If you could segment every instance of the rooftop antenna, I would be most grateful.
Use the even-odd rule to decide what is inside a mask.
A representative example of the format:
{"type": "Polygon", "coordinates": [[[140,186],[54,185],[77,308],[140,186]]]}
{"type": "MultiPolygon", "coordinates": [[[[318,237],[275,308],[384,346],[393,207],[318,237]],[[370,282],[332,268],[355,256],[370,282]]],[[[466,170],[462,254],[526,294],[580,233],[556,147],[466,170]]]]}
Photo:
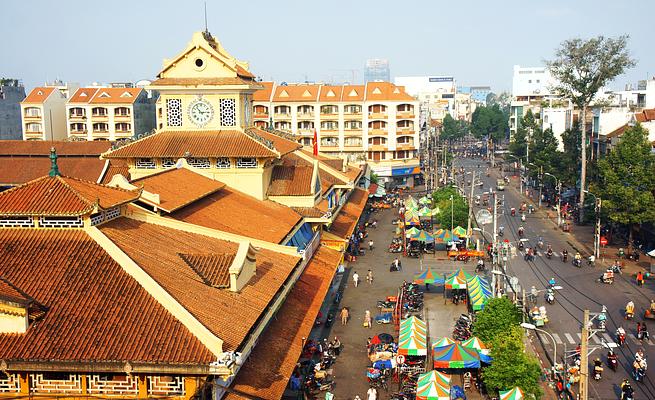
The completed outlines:
{"type": "Polygon", "coordinates": [[[205,28],[205,32],[208,33],[207,13],[206,2],[206,0],[204,3],[204,14],[205,28]]]}

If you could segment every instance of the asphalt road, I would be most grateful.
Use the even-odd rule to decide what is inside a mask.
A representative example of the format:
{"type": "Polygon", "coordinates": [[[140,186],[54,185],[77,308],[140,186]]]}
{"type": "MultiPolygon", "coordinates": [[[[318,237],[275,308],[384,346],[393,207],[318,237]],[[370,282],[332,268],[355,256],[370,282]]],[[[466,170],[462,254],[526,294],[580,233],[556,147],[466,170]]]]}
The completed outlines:
{"type": "MultiPolygon", "coordinates": [[[[526,262],[520,252],[508,264],[508,275],[518,277],[521,286],[528,292],[533,285],[541,291],[546,287],[550,278],[554,277],[563,290],[557,291],[555,305],[548,305],[541,295],[538,299],[538,305],[546,305],[549,322],[544,328],[552,334],[557,344],[558,362],[561,362],[565,350],[572,351],[579,343],[584,308],[599,313],[603,304],[609,311],[606,331],[597,333],[589,341],[590,348],[596,348],[590,356],[590,361],[598,357],[603,361],[605,369],[601,381],[594,381],[591,376],[593,368],[590,364],[589,399],[620,399],[619,385],[624,378],[630,377],[635,352],[643,347],[648,360],[655,360],[655,324],[649,321],[649,331],[654,334],[650,341],[639,342],[636,338],[636,323],[642,320],[643,311],[649,304],[650,299],[655,297],[655,293],[649,286],[637,287],[629,276],[618,276],[613,285],[602,284],[596,281],[605,268],[587,266],[585,261],[582,268],[576,268],[571,261],[576,251],[572,244],[570,235],[559,230],[541,213],[526,214],[526,222],[521,222],[518,211],[516,217],[510,217],[510,207],[518,208],[523,200],[517,191],[518,177],[504,191],[498,192],[501,199],[504,195],[504,204],[499,209],[498,226],[504,226],[505,234],[500,240],[508,239],[516,245],[519,238],[517,231],[521,224],[525,230],[524,238],[530,239],[527,246],[535,247],[539,236],[543,237],[545,247],[550,243],[557,257],[566,248],[569,253],[569,260],[566,264],[558,257],[548,260],[540,249],[534,261],[526,262]],[[615,333],[618,326],[623,326],[628,334],[625,346],[616,350],[619,357],[619,368],[616,373],[607,368],[606,349],[600,346],[602,341],[616,341],[615,333]],[[624,321],[623,310],[630,299],[636,304],[636,315],[634,321],[624,321]]],[[[490,178],[485,176],[486,163],[477,159],[460,159],[455,160],[457,169],[461,166],[468,172],[476,171],[476,180],[480,174],[484,186],[475,188],[475,196],[495,187],[498,169],[492,170],[490,178]]],[[[655,399],[655,375],[650,368],[643,383],[631,381],[636,393],[636,399],[655,399]]],[[[552,356],[552,341],[547,335],[540,334],[545,352],[552,356]]],[[[470,186],[464,186],[465,193],[470,194],[470,186]]],[[[485,231],[492,231],[492,225],[487,225],[485,231]]],[[[472,179],[470,173],[465,180],[472,179]]],[[[581,251],[583,257],[588,255],[581,251]]]]}

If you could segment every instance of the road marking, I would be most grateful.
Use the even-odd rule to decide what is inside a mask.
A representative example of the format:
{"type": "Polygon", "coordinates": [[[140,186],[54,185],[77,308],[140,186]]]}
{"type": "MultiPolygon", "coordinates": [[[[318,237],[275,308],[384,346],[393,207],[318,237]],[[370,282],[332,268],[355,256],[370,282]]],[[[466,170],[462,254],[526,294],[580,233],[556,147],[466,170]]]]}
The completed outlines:
{"type": "Polygon", "coordinates": [[[579,337],[578,343],[581,343],[581,339],[582,335],[581,333],[577,333],[578,339],[579,337]]]}
{"type": "Polygon", "coordinates": [[[598,334],[591,336],[592,341],[596,344],[600,344],[601,342],[598,337],[598,334]]]}
{"type": "Polygon", "coordinates": [[[603,339],[604,337],[605,342],[610,343],[611,343],[615,340],[607,333],[602,333],[603,339]]]}
{"type": "Polygon", "coordinates": [[[574,344],[576,343],[573,338],[569,333],[564,333],[564,335],[570,344],[574,344]]]}
{"type": "Polygon", "coordinates": [[[556,343],[557,344],[561,344],[559,345],[563,344],[563,343],[558,334],[554,333],[552,335],[556,343]]]}

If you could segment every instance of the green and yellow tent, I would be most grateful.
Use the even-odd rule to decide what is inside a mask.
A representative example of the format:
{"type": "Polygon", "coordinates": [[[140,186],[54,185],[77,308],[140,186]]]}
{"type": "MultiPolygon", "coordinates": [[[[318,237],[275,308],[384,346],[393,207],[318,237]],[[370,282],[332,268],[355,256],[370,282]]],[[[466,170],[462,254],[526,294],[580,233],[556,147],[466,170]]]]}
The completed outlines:
{"type": "Polygon", "coordinates": [[[524,397],[522,390],[518,387],[514,387],[513,389],[505,391],[501,391],[499,392],[500,398],[500,400],[522,400],[524,397]]]}

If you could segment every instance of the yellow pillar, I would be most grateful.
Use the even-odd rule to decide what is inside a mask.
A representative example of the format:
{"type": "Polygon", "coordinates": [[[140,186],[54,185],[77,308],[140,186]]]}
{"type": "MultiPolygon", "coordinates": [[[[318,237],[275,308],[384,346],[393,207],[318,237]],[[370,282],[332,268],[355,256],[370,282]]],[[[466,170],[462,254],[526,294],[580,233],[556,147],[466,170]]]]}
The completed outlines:
{"type": "Polygon", "coordinates": [[[144,375],[138,375],[138,398],[147,398],[148,396],[147,377],[144,375]]]}
{"type": "Polygon", "coordinates": [[[197,391],[199,382],[199,378],[191,376],[186,376],[185,378],[184,376],[185,382],[185,392],[183,398],[187,399],[191,398],[196,392],[197,391]]]}
{"type": "Polygon", "coordinates": [[[82,374],[80,376],[80,381],[82,393],[83,395],[87,395],[88,394],[87,391],[88,388],[87,383],[87,376],[82,374]]]}
{"type": "Polygon", "coordinates": [[[29,387],[29,374],[27,373],[19,373],[20,393],[22,394],[29,395],[30,388],[29,387]]]}

